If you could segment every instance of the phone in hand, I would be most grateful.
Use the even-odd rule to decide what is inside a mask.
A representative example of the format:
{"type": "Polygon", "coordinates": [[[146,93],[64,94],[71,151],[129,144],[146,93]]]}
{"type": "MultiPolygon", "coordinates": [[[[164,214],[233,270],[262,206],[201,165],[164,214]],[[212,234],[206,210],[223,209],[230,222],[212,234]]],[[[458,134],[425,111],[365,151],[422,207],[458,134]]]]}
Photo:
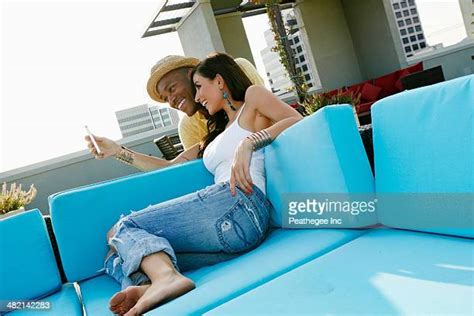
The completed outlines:
{"type": "Polygon", "coordinates": [[[98,154],[101,154],[102,153],[94,137],[88,128],[87,124],[85,127],[86,131],[92,142],[98,154]]]}

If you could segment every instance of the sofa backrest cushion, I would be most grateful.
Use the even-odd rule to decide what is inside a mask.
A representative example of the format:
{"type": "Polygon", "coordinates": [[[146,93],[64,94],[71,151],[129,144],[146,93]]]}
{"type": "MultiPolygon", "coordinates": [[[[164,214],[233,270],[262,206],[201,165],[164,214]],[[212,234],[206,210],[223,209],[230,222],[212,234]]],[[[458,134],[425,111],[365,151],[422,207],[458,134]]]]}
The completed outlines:
{"type": "Polygon", "coordinates": [[[201,159],[181,165],[122,178],[67,191],[54,195],[50,200],[51,217],[65,274],[69,281],[79,281],[103,273],[103,267],[105,256],[108,250],[106,235],[108,231],[119,219],[122,214],[127,215],[132,211],[138,211],[148,206],[196,191],[213,183],[213,177],[204,166],[201,159]]]}
{"type": "MultiPolygon", "coordinates": [[[[61,280],[45,223],[39,210],[35,209],[0,220],[0,301],[2,305],[8,301],[30,300],[43,297],[57,291],[61,286],[61,280]]],[[[0,310],[5,307],[7,306],[0,306],[0,310]]]]}
{"type": "Polygon", "coordinates": [[[372,109],[374,153],[377,197],[379,201],[377,213],[382,224],[393,227],[470,237],[474,237],[474,207],[473,203],[474,181],[474,76],[470,75],[449,81],[400,93],[377,102],[372,109]]]}
{"type": "MultiPolygon", "coordinates": [[[[267,181],[267,194],[275,209],[271,217],[273,226],[282,227],[282,220],[288,212],[288,204],[284,204],[284,196],[289,194],[308,193],[315,194],[320,198],[319,194],[346,193],[374,193],[374,180],[365,150],[354,119],[354,115],[351,107],[347,105],[336,105],[325,107],[281,133],[273,143],[265,148],[265,162],[267,181]]],[[[332,227],[347,228],[362,227],[377,223],[375,214],[368,213],[360,216],[354,216],[345,223],[332,227]]],[[[331,214],[327,213],[319,218],[329,218],[331,214]]]]}

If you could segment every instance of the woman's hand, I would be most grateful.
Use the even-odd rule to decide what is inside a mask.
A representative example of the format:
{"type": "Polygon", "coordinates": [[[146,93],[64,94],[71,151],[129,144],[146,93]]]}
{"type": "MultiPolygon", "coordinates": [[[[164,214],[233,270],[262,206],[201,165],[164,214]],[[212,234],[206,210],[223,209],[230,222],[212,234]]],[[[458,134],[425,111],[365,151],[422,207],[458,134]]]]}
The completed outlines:
{"type": "Polygon", "coordinates": [[[236,186],[238,186],[248,194],[253,193],[253,182],[251,178],[249,169],[253,151],[253,144],[249,139],[245,138],[246,139],[242,140],[236,150],[231,170],[230,187],[231,193],[234,197],[236,194],[236,186]]]}
{"type": "Polygon", "coordinates": [[[115,142],[107,138],[103,137],[99,137],[94,135],[95,136],[93,136],[102,154],[98,154],[89,136],[86,136],[85,139],[88,144],[89,145],[87,145],[91,154],[97,159],[104,159],[117,154],[120,153],[121,147],[120,145],[119,145],[115,142]]]}

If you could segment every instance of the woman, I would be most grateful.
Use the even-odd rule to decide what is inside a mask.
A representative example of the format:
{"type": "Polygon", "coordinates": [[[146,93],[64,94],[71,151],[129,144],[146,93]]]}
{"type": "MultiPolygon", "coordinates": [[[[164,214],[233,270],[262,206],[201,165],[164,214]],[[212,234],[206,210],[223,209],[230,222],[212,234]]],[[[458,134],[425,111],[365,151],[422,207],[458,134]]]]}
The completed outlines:
{"type": "MultiPolygon", "coordinates": [[[[301,119],[301,115],[262,87],[252,86],[249,80],[230,56],[218,53],[198,64],[191,75],[196,89],[195,100],[205,106],[211,116],[208,122],[208,134],[199,145],[194,146],[182,153],[174,162],[183,161],[201,157],[207,169],[214,174],[215,184],[197,192],[149,207],[121,218],[108,234],[112,253],[107,256],[105,264],[106,272],[122,283],[123,290],[115,294],[110,301],[111,312],[129,315],[142,314],[162,302],[184,294],[195,287],[193,282],[179,273],[175,252],[208,252],[242,253],[252,249],[262,242],[269,224],[271,205],[265,195],[264,146],[268,144],[284,130],[301,119]]],[[[165,97],[167,92],[161,91],[165,97]]]]}

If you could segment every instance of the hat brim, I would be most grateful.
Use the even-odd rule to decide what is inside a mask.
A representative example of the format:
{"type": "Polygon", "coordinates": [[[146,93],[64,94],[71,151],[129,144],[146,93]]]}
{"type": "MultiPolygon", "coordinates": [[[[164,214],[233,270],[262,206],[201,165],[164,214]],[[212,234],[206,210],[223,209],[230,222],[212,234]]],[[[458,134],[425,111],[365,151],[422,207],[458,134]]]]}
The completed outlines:
{"type": "Polygon", "coordinates": [[[198,58],[188,57],[181,57],[177,58],[171,58],[167,60],[165,58],[162,63],[163,64],[157,63],[157,69],[151,74],[147,84],[147,91],[151,98],[156,101],[162,103],[166,103],[165,99],[158,93],[157,86],[159,82],[165,75],[174,70],[185,67],[195,67],[199,62],[198,58]]]}

